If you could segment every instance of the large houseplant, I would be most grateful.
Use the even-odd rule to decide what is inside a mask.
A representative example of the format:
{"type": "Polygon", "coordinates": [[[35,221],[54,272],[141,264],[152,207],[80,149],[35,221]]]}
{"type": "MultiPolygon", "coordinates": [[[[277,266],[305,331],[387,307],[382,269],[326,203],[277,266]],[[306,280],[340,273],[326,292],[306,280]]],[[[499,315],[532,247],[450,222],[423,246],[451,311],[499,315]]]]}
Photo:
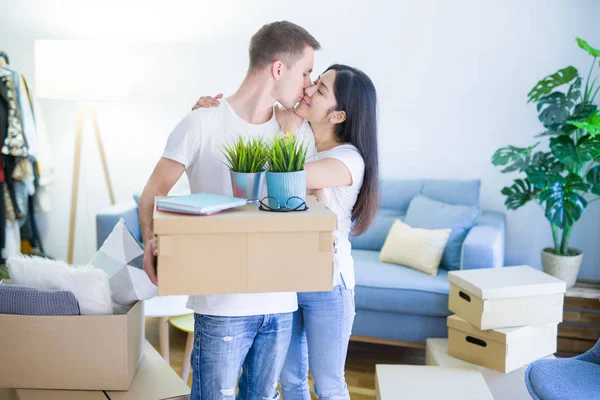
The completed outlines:
{"type": "Polygon", "coordinates": [[[247,199],[249,203],[257,203],[260,199],[261,191],[264,185],[265,175],[265,168],[267,161],[269,150],[269,145],[263,138],[255,138],[245,139],[240,137],[231,143],[224,144],[222,150],[226,160],[226,164],[230,170],[233,194],[236,197],[247,199]]]}
{"type": "Polygon", "coordinates": [[[573,286],[577,278],[583,255],[581,250],[569,246],[569,240],[574,224],[578,222],[587,206],[592,202],[599,200],[600,192],[600,116],[596,100],[600,87],[597,74],[600,51],[577,37],[579,47],[589,53],[593,60],[584,85],[576,68],[569,66],[539,81],[528,94],[528,102],[537,102],[538,118],[546,130],[536,136],[548,144],[547,150],[538,142],[528,147],[507,146],[496,151],[492,158],[493,165],[503,167],[502,173],[518,172],[521,176],[515,180],[513,185],[502,189],[502,194],[506,196],[505,204],[509,210],[515,210],[533,201],[543,208],[552,230],[554,246],[542,250],[542,263],[545,271],[566,281],[568,287],[573,286]]]}
{"type": "Polygon", "coordinates": [[[304,169],[307,147],[299,142],[294,134],[287,132],[282,137],[277,136],[273,140],[268,155],[268,165],[266,177],[267,182],[268,204],[270,208],[277,209],[282,208],[295,209],[300,207],[306,198],[306,175],[304,169]]]}

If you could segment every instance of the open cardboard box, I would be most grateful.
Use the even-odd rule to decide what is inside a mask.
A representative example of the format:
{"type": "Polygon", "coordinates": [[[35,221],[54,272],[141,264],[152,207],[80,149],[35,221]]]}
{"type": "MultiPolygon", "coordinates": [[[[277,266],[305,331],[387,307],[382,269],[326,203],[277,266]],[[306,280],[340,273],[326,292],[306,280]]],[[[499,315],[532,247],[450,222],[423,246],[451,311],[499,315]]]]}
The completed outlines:
{"type": "MultiPolygon", "coordinates": [[[[144,322],[143,302],[137,302],[126,314],[116,315],[40,316],[12,315],[0,314],[0,343],[6,344],[0,350],[0,388],[63,389],[90,390],[128,390],[140,364],[143,354],[144,322]]],[[[11,284],[7,281],[0,281],[0,284],[11,284]]]]}
{"type": "Polygon", "coordinates": [[[42,390],[20,389],[0,389],[0,400],[120,400],[189,400],[190,389],[168,364],[149,343],[145,342],[143,360],[128,391],[87,391],[65,390],[42,390]]]}
{"type": "Polygon", "coordinates": [[[158,295],[185,295],[329,291],[333,289],[333,277],[334,231],[337,225],[336,215],[310,195],[307,199],[308,210],[295,212],[261,212],[255,204],[229,210],[210,216],[185,215],[158,211],[155,206],[153,226],[158,239],[158,295]]]}

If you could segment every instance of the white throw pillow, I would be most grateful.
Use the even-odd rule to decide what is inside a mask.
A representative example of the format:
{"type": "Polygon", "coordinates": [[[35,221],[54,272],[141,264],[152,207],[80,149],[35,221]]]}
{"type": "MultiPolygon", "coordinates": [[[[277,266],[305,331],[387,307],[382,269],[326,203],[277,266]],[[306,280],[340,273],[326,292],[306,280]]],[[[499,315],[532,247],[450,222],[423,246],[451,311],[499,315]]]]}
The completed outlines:
{"type": "Polygon", "coordinates": [[[59,290],[72,292],[79,303],[81,314],[86,315],[113,314],[108,274],[104,271],[87,266],[70,266],[64,262],[52,260],[40,257],[18,255],[7,258],[7,266],[13,284],[31,287],[41,290],[59,290]]]}

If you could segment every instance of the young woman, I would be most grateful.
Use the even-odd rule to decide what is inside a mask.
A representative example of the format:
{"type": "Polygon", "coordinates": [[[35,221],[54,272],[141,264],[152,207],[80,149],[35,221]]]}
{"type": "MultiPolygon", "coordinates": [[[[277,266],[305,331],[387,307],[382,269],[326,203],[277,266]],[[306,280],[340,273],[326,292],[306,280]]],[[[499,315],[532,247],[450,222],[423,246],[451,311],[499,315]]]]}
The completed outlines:
{"type": "MultiPolygon", "coordinates": [[[[333,212],[337,215],[337,229],[334,233],[336,239],[334,259],[334,289],[328,292],[298,293],[299,308],[294,315],[292,339],[280,378],[284,400],[310,399],[308,380],[309,366],[315,383],[315,391],[319,398],[334,399],[350,399],[344,375],[345,361],[355,313],[354,294],[355,279],[349,236],[363,233],[369,226],[377,209],[378,192],[377,107],[375,86],[365,73],[349,66],[336,64],[329,67],[312,86],[305,89],[304,96],[294,112],[287,110],[277,111],[277,118],[284,131],[312,130],[317,153],[306,161],[305,165],[308,193],[313,194],[333,212]]],[[[201,97],[194,108],[218,106],[218,97],[201,97]]]]}

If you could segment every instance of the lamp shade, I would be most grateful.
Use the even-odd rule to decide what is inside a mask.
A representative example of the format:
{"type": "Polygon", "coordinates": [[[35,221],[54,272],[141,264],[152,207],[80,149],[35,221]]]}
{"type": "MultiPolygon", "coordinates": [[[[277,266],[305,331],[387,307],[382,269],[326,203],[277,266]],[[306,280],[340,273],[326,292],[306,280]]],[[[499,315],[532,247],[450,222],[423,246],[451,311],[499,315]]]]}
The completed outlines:
{"type": "Polygon", "coordinates": [[[126,98],[129,92],[131,83],[128,72],[127,52],[125,46],[112,42],[105,42],[74,40],[36,40],[35,45],[35,69],[36,93],[40,98],[77,101],[95,101],[122,100],[126,98]]]}

